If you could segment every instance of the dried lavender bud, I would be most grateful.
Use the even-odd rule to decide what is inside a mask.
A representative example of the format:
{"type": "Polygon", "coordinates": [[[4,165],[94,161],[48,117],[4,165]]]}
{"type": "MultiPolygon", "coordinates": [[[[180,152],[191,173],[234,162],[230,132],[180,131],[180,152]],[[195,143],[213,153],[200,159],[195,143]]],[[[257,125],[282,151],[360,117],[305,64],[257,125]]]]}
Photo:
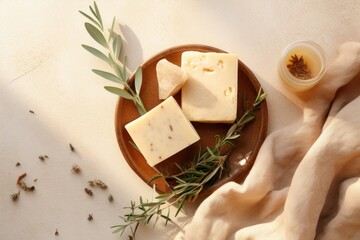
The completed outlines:
{"type": "Polygon", "coordinates": [[[102,181],[98,179],[96,179],[88,181],[88,183],[91,187],[95,187],[96,186],[101,188],[102,189],[107,189],[107,185],[102,181]]]}
{"type": "Polygon", "coordinates": [[[35,186],[30,186],[32,187],[27,187],[23,190],[31,192],[35,190],[35,186]]]}
{"type": "Polygon", "coordinates": [[[91,180],[89,181],[88,182],[89,186],[94,187],[95,187],[95,182],[91,180]]]}
{"type": "Polygon", "coordinates": [[[40,155],[39,158],[41,161],[46,161],[44,160],[50,158],[46,155],[40,155]]]}
{"type": "Polygon", "coordinates": [[[72,172],[75,173],[80,173],[81,169],[80,168],[77,164],[73,164],[72,168],[72,172]]]}
{"type": "Polygon", "coordinates": [[[20,191],[18,191],[18,192],[11,195],[10,196],[10,197],[14,202],[17,201],[20,195],[20,191]]]}
{"type": "Polygon", "coordinates": [[[75,152],[75,149],[71,143],[69,145],[71,151],[74,152],[75,152]]]}
{"type": "Polygon", "coordinates": [[[86,193],[90,196],[94,195],[93,194],[93,193],[90,189],[86,188],[84,189],[86,193]]]}

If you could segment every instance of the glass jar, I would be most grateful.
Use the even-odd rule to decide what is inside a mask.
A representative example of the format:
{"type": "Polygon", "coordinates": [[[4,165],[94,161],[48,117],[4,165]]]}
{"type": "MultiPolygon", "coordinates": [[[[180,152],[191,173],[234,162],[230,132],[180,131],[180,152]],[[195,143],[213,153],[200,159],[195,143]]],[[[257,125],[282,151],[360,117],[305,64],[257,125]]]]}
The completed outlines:
{"type": "Polygon", "coordinates": [[[326,63],[325,54],[322,48],[316,43],[309,40],[295,41],[285,48],[281,55],[279,65],[279,71],[281,79],[290,87],[295,90],[302,91],[311,88],[317,84],[322,78],[326,70],[326,63]]]}

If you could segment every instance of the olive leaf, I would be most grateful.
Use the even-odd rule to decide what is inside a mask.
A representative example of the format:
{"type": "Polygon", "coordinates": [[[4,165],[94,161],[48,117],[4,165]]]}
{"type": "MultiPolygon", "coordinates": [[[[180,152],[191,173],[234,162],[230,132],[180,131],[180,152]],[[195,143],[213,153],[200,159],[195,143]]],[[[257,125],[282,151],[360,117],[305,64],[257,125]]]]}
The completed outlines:
{"type": "Polygon", "coordinates": [[[140,90],[142,85],[142,68],[140,67],[138,67],[135,74],[135,90],[137,94],[140,94],[140,90]]]}
{"type": "Polygon", "coordinates": [[[134,98],[133,96],[126,91],[122,89],[115,87],[107,86],[103,87],[108,91],[112,93],[117,95],[126,99],[133,100],[134,98]]]}
{"type": "Polygon", "coordinates": [[[125,79],[127,78],[126,66],[127,62],[127,58],[128,57],[124,56],[123,63],[123,68],[121,74],[122,78],[125,79]]]}
{"type": "Polygon", "coordinates": [[[79,11],[81,14],[87,18],[101,29],[101,27],[99,23],[93,18],[87,14],[81,11],[79,11]]]}
{"type": "Polygon", "coordinates": [[[93,25],[87,22],[86,24],[85,22],[85,27],[87,31],[91,36],[94,40],[106,48],[108,48],[108,45],[106,40],[102,33],[93,25]]]}
{"type": "Polygon", "coordinates": [[[122,40],[120,35],[116,34],[114,39],[113,42],[113,47],[114,55],[116,59],[119,59],[121,50],[122,40]]]}
{"type": "Polygon", "coordinates": [[[101,59],[110,64],[109,59],[105,54],[98,50],[94,48],[84,44],[80,45],[89,52],[93,54],[95,56],[101,59]]]}
{"type": "Polygon", "coordinates": [[[90,9],[97,18],[101,26],[103,26],[101,15],[99,10],[95,1],[94,2],[94,6],[96,14],[94,14],[93,10],[92,10],[90,6],[90,9]]]}
{"type": "Polygon", "coordinates": [[[111,73],[105,71],[94,69],[92,69],[93,72],[98,75],[106,79],[114,82],[122,84],[121,83],[121,79],[117,76],[111,73]]]}

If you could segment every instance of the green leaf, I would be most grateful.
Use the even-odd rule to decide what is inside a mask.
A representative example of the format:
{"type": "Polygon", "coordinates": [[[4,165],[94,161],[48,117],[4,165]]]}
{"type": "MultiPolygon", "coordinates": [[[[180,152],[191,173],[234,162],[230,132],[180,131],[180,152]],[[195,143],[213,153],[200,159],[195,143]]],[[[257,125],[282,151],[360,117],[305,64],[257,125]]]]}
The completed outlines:
{"type": "Polygon", "coordinates": [[[238,126],[238,124],[233,124],[229,129],[226,135],[228,137],[233,134],[234,130],[235,131],[238,126]]]}
{"type": "Polygon", "coordinates": [[[160,194],[154,198],[158,199],[163,199],[168,198],[174,194],[170,193],[162,193],[164,194],[160,194]]]}
{"type": "Polygon", "coordinates": [[[172,221],[169,216],[170,216],[170,208],[168,208],[168,212],[166,216],[162,215],[162,217],[166,219],[165,223],[165,227],[169,221],[171,222],[172,221]]]}
{"type": "Polygon", "coordinates": [[[131,227],[131,229],[132,235],[131,240],[135,239],[135,235],[137,231],[138,227],[140,223],[138,222],[137,222],[134,229],[131,227]]]}
{"type": "Polygon", "coordinates": [[[94,40],[106,48],[108,48],[107,42],[105,38],[99,29],[95,27],[95,26],[87,22],[85,23],[85,27],[88,32],[94,40]]]}
{"type": "Polygon", "coordinates": [[[132,100],[134,99],[133,96],[126,91],[122,89],[115,87],[107,86],[103,87],[108,91],[112,93],[117,95],[126,99],[132,100]]]}
{"type": "Polygon", "coordinates": [[[114,31],[115,21],[115,17],[113,17],[113,19],[111,27],[109,31],[108,42],[109,42],[112,37],[113,39],[114,31]]]}
{"type": "Polygon", "coordinates": [[[264,101],[267,96],[267,93],[262,93],[264,94],[259,95],[257,99],[256,98],[256,102],[254,106],[257,107],[260,103],[264,101]]]}
{"type": "Polygon", "coordinates": [[[144,202],[140,204],[145,207],[149,207],[158,206],[159,204],[159,202],[144,202]]]}
{"type": "Polygon", "coordinates": [[[154,215],[153,214],[149,216],[146,221],[146,224],[150,224],[148,223],[152,220],[151,219],[154,215]]]}
{"type": "Polygon", "coordinates": [[[235,134],[237,135],[233,135],[227,138],[229,140],[234,140],[239,138],[240,136],[240,134],[235,134]]]}
{"type": "Polygon", "coordinates": [[[95,56],[101,59],[110,64],[108,57],[103,53],[100,51],[94,48],[84,44],[80,45],[89,52],[95,56]]]}
{"type": "Polygon", "coordinates": [[[114,39],[113,42],[113,47],[114,55],[116,59],[119,59],[121,50],[122,42],[121,36],[117,34],[116,34],[114,39]]]}
{"type": "Polygon", "coordinates": [[[121,78],[121,82],[125,82],[124,78],[123,80],[122,77],[121,71],[120,67],[115,61],[110,53],[108,55],[109,63],[115,72],[117,77],[118,76],[120,80],[121,78]]]}
{"type": "Polygon", "coordinates": [[[126,82],[127,76],[126,68],[127,60],[126,56],[125,55],[123,61],[122,77],[126,82]]]}
{"type": "Polygon", "coordinates": [[[135,90],[138,95],[140,94],[140,92],[142,84],[142,68],[140,67],[138,67],[135,74],[135,90]]]}
{"type": "Polygon", "coordinates": [[[103,24],[100,12],[95,1],[94,2],[94,6],[96,13],[97,19],[98,19],[100,24],[101,24],[102,27],[103,25],[103,24]]]}
{"type": "Polygon", "coordinates": [[[98,75],[106,79],[114,82],[122,84],[121,83],[121,79],[115,75],[111,73],[99,70],[93,69],[92,70],[93,72],[98,75]]]}
{"type": "Polygon", "coordinates": [[[177,210],[175,214],[175,217],[179,214],[186,201],[186,197],[184,197],[181,201],[181,203],[179,205],[177,210]]]}
{"type": "Polygon", "coordinates": [[[99,23],[93,18],[87,14],[81,11],[79,11],[81,14],[87,18],[101,29],[101,27],[99,23]]]}
{"type": "Polygon", "coordinates": [[[123,230],[127,227],[123,225],[119,225],[117,226],[113,226],[110,228],[117,228],[111,233],[117,233],[123,231],[125,231],[123,230]]]}
{"type": "Polygon", "coordinates": [[[244,125],[249,122],[253,120],[254,118],[255,120],[255,115],[248,115],[246,118],[245,117],[241,123],[241,125],[244,125]]]}
{"type": "Polygon", "coordinates": [[[151,183],[157,179],[162,178],[164,177],[161,175],[156,175],[152,177],[147,183],[151,183]]]}

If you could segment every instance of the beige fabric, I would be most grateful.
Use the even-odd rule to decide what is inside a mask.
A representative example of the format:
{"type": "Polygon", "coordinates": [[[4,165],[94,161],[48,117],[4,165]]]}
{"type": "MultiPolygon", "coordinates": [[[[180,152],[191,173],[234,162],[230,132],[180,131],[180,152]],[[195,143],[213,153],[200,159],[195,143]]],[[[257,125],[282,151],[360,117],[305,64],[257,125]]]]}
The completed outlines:
{"type": "Polygon", "coordinates": [[[339,47],[339,57],[328,66],[328,70],[319,85],[312,89],[301,93],[294,93],[303,107],[303,119],[297,123],[275,132],[268,136],[261,149],[251,171],[243,184],[229,183],[220,188],[200,205],[189,225],[185,227],[185,233],[178,234],[177,239],[195,240],[248,239],[300,240],[315,239],[360,239],[360,96],[360,43],[348,42],[339,47]]]}

